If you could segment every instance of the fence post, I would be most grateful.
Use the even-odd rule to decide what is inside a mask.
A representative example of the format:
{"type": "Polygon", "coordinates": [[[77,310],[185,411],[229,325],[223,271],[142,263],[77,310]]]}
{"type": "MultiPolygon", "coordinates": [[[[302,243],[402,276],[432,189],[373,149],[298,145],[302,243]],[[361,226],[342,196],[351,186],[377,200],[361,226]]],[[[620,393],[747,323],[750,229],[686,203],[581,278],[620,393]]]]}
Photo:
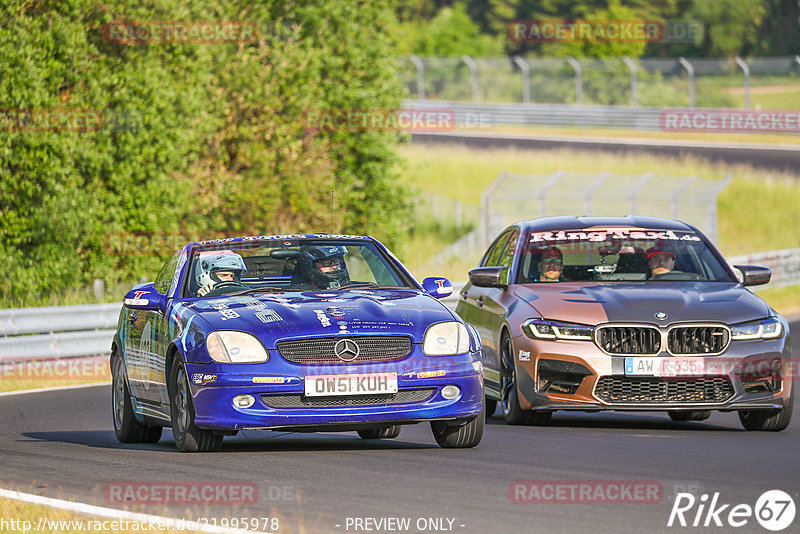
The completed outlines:
{"type": "Polygon", "coordinates": [[[641,189],[645,187],[648,182],[654,175],[653,173],[645,173],[640,179],[634,186],[631,191],[629,199],[629,205],[630,215],[636,215],[636,196],[641,189]]]}
{"type": "Polygon", "coordinates": [[[600,174],[598,178],[587,188],[584,198],[584,216],[592,216],[592,197],[594,193],[605,181],[609,177],[611,173],[609,171],[604,173],[600,174]]]}
{"type": "Polygon", "coordinates": [[[678,200],[681,194],[690,186],[692,182],[696,180],[696,177],[690,177],[685,179],[677,189],[673,193],[670,200],[670,216],[673,220],[678,218],[677,212],[678,200]]]}
{"type": "Polygon", "coordinates": [[[468,66],[470,70],[471,85],[472,93],[472,97],[473,101],[477,102],[479,97],[478,96],[478,83],[477,64],[471,57],[467,55],[463,55],[461,59],[468,66]]]}
{"type": "Polygon", "coordinates": [[[546,217],[546,197],[547,193],[561,178],[566,172],[562,170],[559,170],[552,175],[539,192],[539,217],[546,217]]]}
{"type": "Polygon", "coordinates": [[[417,56],[412,54],[409,58],[410,60],[415,66],[417,70],[417,95],[419,100],[425,100],[424,79],[424,64],[421,59],[417,56]]]}
{"type": "Polygon", "coordinates": [[[503,171],[495,180],[481,195],[480,212],[481,210],[481,228],[483,235],[484,248],[488,248],[490,243],[489,226],[490,219],[489,208],[489,201],[490,197],[494,191],[509,175],[508,171],[503,171]]]}
{"type": "Polygon", "coordinates": [[[631,74],[631,79],[630,83],[631,87],[631,106],[636,108],[638,99],[637,96],[637,67],[634,61],[627,57],[623,57],[622,59],[625,64],[629,69],[631,74]]]}
{"type": "Polygon", "coordinates": [[[729,185],[733,178],[729,172],[725,177],[721,184],[714,190],[712,200],[709,204],[709,209],[707,217],[708,218],[707,223],[708,232],[706,232],[714,243],[718,242],[717,208],[717,196],[729,185]]]}
{"type": "Polygon", "coordinates": [[[583,100],[582,85],[582,68],[579,62],[575,58],[570,57],[566,58],[566,59],[575,72],[576,100],[576,104],[582,104],[583,100]]]}
{"type": "Polygon", "coordinates": [[[513,60],[516,65],[520,67],[522,75],[523,103],[530,103],[530,83],[529,78],[530,68],[527,62],[520,56],[514,56],[513,60]]]}
{"type": "Polygon", "coordinates": [[[689,61],[682,57],[677,59],[687,72],[688,80],[688,89],[689,107],[694,109],[695,105],[694,69],[689,61]]]}
{"type": "Polygon", "coordinates": [[[737,56],[735,59],[736,64],[742,69],[744,76],[745,102],[745,108],[749,109],[750,107],[749,80],[750,72],[749,66],[747,64],[744,60],[737,56]]]}

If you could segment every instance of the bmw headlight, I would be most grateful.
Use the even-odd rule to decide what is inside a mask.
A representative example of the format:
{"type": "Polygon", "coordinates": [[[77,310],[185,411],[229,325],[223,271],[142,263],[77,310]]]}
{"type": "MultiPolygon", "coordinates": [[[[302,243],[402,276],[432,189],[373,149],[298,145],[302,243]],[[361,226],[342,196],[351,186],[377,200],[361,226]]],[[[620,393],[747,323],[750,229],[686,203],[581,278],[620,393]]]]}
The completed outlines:
{"type": "Polygon", "coordinates": [[[462,323],[451,321],[449,322],[438,323],[428,327],[425,333],[423,343],[423,352],[429,356],[443,356],[460,354],[468,352],[470,347],[470,342],[469,335],[466,328],[462,323]]]}
{"type": "Polygon", "coordinates": [[[782,323],[775,317],[771,317],[767,319],[738,324],[730,326],[732,339],[737,340],[768,339],[779,338],[782,334],[782,323]]]}
{"type": "Polygon", "coordinates": [[[206,338],[206,348],[211,358],[215,361],[221,363],[259,363],[268,361],[269,357],[267,352],[259,340],[255,337],[247,333],[235,331],[214,331],[206,338]]]}
{"type": "Polygon", "coordinates": [[[534,339],[553,340],[583,340],[592,341],[593,326],[579,324],[545,320],[546,319],[529,319],[522,324],[522,331],[529,337],[534,339]]]}

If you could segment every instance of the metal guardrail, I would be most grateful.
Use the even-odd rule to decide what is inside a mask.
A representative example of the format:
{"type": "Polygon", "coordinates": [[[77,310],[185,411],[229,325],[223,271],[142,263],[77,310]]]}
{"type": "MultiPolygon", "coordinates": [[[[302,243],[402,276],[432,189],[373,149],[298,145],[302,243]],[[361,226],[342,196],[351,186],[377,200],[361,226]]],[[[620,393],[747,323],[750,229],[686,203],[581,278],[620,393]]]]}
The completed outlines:
{"type": "Polygon", "coordinates": [[[48,359],[105,354],[109,352],[121,308],[121,303],[9,309],[0,310],[0,336],[0,363],[30,360],[48,359]]]}
{"type": "Polygon", "coordinates": [[[586,106],[567,104],[499,103],[474,103],[449,101],[413,100],[404,100],[404,109],[427,109],[452,111],[455,117],[455,124],[460,128],[490,128],[498,126],[535,126],[628,129],[657,131],[661,129],[661,112],[668,108],[615,106],[586,106]]]}
{"type": "Polygon", "coordinates": [[[64,306],[6,309],[0,309],[0,336],[6,336],[52,332],[61,332],[92,329],[112,328],[116,327],[122,303],[103,304],[64,306]]]}

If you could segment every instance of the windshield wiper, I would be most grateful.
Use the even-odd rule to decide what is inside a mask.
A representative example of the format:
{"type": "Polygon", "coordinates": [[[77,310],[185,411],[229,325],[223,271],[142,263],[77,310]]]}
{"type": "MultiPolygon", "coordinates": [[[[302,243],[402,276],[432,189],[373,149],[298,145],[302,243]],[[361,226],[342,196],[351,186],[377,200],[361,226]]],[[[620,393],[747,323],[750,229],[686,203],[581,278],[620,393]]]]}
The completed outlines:
{"type": "Polygon", "coordinates": [[[356,282],[354,283],[346,284],[337,288],[332,288],[330,289],[343,290],[360,289],[364,288],[373,289],[408,289],[407,287],[391,286],[381,285],[377,283],[371,282],[356,282]]]}
{"type": "Polygon", "coordinates": [[[251,288],[236,292],[228,293],[223,296],[236,296],[243,295],[251,293],[282,293],[288,290],[284,288],[266,287],[261,288],[251,288]]]}

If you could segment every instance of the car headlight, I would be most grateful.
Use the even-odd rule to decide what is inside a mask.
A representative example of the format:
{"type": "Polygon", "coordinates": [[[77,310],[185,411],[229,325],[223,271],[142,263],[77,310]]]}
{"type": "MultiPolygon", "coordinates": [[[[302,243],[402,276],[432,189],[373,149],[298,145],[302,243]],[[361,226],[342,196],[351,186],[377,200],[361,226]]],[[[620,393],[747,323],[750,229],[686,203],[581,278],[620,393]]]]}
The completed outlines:
{"type": "Polygon", "coordinates": [[[768,339],[779,338],[782,334],[782,323],[775,317],[771,317],[767,319],[748,322],[730,326],[732,339],[737,340],[768,339]]]}
{"type": "Polygon", "coordinates": [[[555,339],[568,340],[592,340],[593,330],[593,326],[579,324],[545,320],[546,319],[529,319],[522,324],[522,331],[529,337],[534,339],[557,340],[555,339]]]}
{"type": "Polygon", "coordinates": [[[206,348],[211,358],[215,361],[221,363],[259,363],[268,361],[269,357],[267,352],[259,340],[255,337],[246,333],[235,331],[214,331],[206,338],[206,348]]]}
{"type": "Polygon", "coordinates": [[[428,327],[425,333],[423,343],[423,352],[429,356],[445,356],[465,353],[469,351],[470,343],[469,335],[464,324],[453,321],[448,322],[438,323],[428,327]]]}

